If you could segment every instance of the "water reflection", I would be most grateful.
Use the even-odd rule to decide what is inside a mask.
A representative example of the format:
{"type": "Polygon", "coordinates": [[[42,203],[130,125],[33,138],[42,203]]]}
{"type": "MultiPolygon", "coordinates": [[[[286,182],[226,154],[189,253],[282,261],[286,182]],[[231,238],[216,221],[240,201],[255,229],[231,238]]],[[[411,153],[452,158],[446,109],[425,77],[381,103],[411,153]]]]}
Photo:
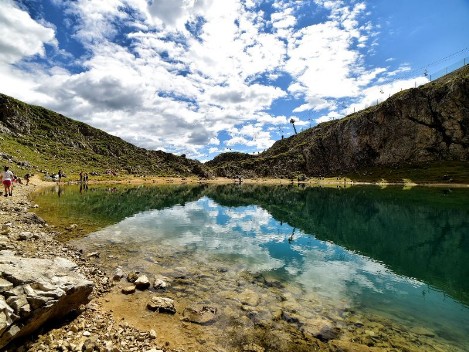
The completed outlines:
{"type": "MultiPolygon", "coordinates": [[[[96,188],[80,195],[78,192],[62,192],[59,203],[73,213],[72,209],[79,209],[82,217],[94,218],[98,214],[113,224],[91,234],[85,241],[115,247],[125,248],[133,257],[128,263],[136,262],[136,257],[145,257],[157,253],[162,259],[189,262],[193,266],[221,269],[227,267],[234,272],[244,272],[271,277],[288,286],[301,287],[296,299],[313,294],[338,307],[348,307],[391,317],[402,324],[427,326],[460,346],[467,345],[469,318],[467,306],[469,289],[467,278],[469,274],[467,255],[469,251],[469,193],[465,190],[455,190],[449,193],[436,189],[416,189],[405,191],[398,189],[359,188],[335,189],[225,185],[209,187],[205,186],[117,188],[112,190],[96,188]]],[[[207,287],[208,292],[216,292],[215,287],[207,287]]]]}
{"type": "MultiPolygon", "coordinates": [[[[73,187],[61,187],[59,200],[55,191],[44,191],[36,197],[41,204],[40,215],[46,218],[54,216],[67,219],[69,223],[89,223],[101,227],[116,223],[135,214],[154,209],[162,209],[195,201],[205,196],[227,209],[224,213],[212,209],[211,213],[197,212],[188,219],[193,226],[204,223],[207,219],[216,215],[219,226],[212,231],[225,233],[224,228],[230,219],[252,238],[263,235],[265,229],[258,224],[272,216],[280,225],[269,229],[271,236],[280,235],[288,238],[293,245],[300,243],[295,231],[309,234],[320,240],[328,241],[383,263],[398,274],[418,279],[442,290],[466,304],[469,304],[469,262],[467,258],[469,251],[469,191],[465,189],[455,189],[451,191],[445,189],[417,188],[406,191],[397,188],[381,189],[374,187],[354,187],[346,189],[300,188],[295,187],[246,185],[198,186],[178,186],[146,187],[92,187],[89,192],[81,194],[73,187]],[[238,221],[242,216],[251,220],[238,221]],[[236,215],[233,209],[242,209],[236,215]],[[246,228],[257,224],[259,228],[246,228]]],[[[279,243],[278,237],[273,243],[279,243]]]]}
{"type": "Polygon", "coordinates": [[[441,289],[467,304],[469,303],[469,262],[467,258],[469,251],[469,192],[464,189],[457,189],[448,194],[447,190],[420,188],[404,191],[396,188],[382,189],[371,187],[354,187],[346,189],[333,189],[309,188],[302,190],[291,187],[246,187],[241,189],[229,186],[211,190],[208,195],[223,205],[257,204],[268,211],[275,218],[325,241],[329,241],[384,263],[395,272],[424,281],[441,289]]]}

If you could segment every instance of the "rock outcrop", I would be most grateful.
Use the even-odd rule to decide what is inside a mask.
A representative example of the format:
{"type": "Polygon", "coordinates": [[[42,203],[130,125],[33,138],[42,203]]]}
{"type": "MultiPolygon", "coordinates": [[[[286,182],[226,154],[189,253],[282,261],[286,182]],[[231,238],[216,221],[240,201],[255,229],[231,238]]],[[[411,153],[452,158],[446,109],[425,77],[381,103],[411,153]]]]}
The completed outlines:
{"type": "Polygon", "coordinates": [[[13,251],[3,249],[0,253],[0,349],[15,339],[31,334],[47,322],[57,320],[84,304],[88,303],[93,286],[92,282],[85,279],[85,277],[78,273],[76,264],[64,258],[47,259],[27,258],[16,256],[13,251]]]}
{"type": "Polygon", "coordinates": [[[216,175],[232,177],[239,174],[245,177],[292,177],[302,173],[308,176],[333,176],[370,167],[392,167],[396,165],[413,165],[421,163],[445,161],[469,161],[469,64],[460,70],[420,87],[399,92],[382,103],[351,115],[340,120],[323,123],[289,138],[278,141],[268,150],[255,157],[229,156],[221,156],[207,164],[214,169],[216,175]]]}

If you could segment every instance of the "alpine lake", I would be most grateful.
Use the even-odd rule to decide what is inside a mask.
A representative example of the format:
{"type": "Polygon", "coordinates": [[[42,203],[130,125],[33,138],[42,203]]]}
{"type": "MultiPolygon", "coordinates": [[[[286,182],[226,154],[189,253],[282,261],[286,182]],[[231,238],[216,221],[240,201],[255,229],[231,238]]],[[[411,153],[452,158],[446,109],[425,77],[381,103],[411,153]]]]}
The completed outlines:
{"type": "Polygon", "coordinates": [[[183,184],[179,185],[63,185],[42,189],[32,197],[39,206],[36,213],[61,232],[60,239],[88,252],[100,252],[96,262],[112,277],[118,265],[126,272],[138,272],[165,280],[169,286],[163,290],[153,288],[130,295],[120,293],[124,280],[102,299],[102,305],[116,316],[141,329],[154,329],[169,348],[195,351],[469,351],[469,188],[350,186],[316,187],[303,185],[217,184],[183,184]],[[216,312],[214,319],[203,325],[182,320],[184,308],[194,305],[205,306],[216,312]],[[146,303],[155,295],[174,299],[177,312],[173,315],[153,312],[146,309],[146,303]]]}

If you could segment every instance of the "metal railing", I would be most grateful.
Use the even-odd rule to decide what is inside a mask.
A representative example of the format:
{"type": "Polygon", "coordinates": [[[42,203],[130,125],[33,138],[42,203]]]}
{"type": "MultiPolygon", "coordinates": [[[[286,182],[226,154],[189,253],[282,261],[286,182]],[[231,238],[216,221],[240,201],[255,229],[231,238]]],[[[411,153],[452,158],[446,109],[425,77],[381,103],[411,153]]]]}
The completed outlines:
{"type": "Polygon", "coordinates": [[[437,79],[458,69],[468,64],[469,64],[469,57],[465,57],[457,62],[450,65],[444,68],[430,74],[428,74],[428,77],[430,81],[437,79]]]}

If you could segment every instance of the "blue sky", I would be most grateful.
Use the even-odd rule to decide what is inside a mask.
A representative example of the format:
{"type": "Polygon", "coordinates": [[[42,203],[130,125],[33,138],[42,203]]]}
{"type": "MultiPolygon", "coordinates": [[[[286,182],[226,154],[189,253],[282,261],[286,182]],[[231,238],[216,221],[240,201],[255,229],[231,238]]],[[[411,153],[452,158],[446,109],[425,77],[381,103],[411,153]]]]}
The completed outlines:
{"type": "Polygon", "coordinates": [[[345,1],[173,0],[0,0],[0,92],[36,105],[41,105],[120,137],[140,147],[166,151],[205,161],[225,151],[259,152],[269,147],[283,135],[287,137],[294,133],[289,121],[293,118],[298,131],[331,119],[337,119],[383,100],[397,91],[427,82],[424,72],[434,73],[469,56],[469,38],[467,34],[469,15],[469,0],[403,0],[345,1]]]}

